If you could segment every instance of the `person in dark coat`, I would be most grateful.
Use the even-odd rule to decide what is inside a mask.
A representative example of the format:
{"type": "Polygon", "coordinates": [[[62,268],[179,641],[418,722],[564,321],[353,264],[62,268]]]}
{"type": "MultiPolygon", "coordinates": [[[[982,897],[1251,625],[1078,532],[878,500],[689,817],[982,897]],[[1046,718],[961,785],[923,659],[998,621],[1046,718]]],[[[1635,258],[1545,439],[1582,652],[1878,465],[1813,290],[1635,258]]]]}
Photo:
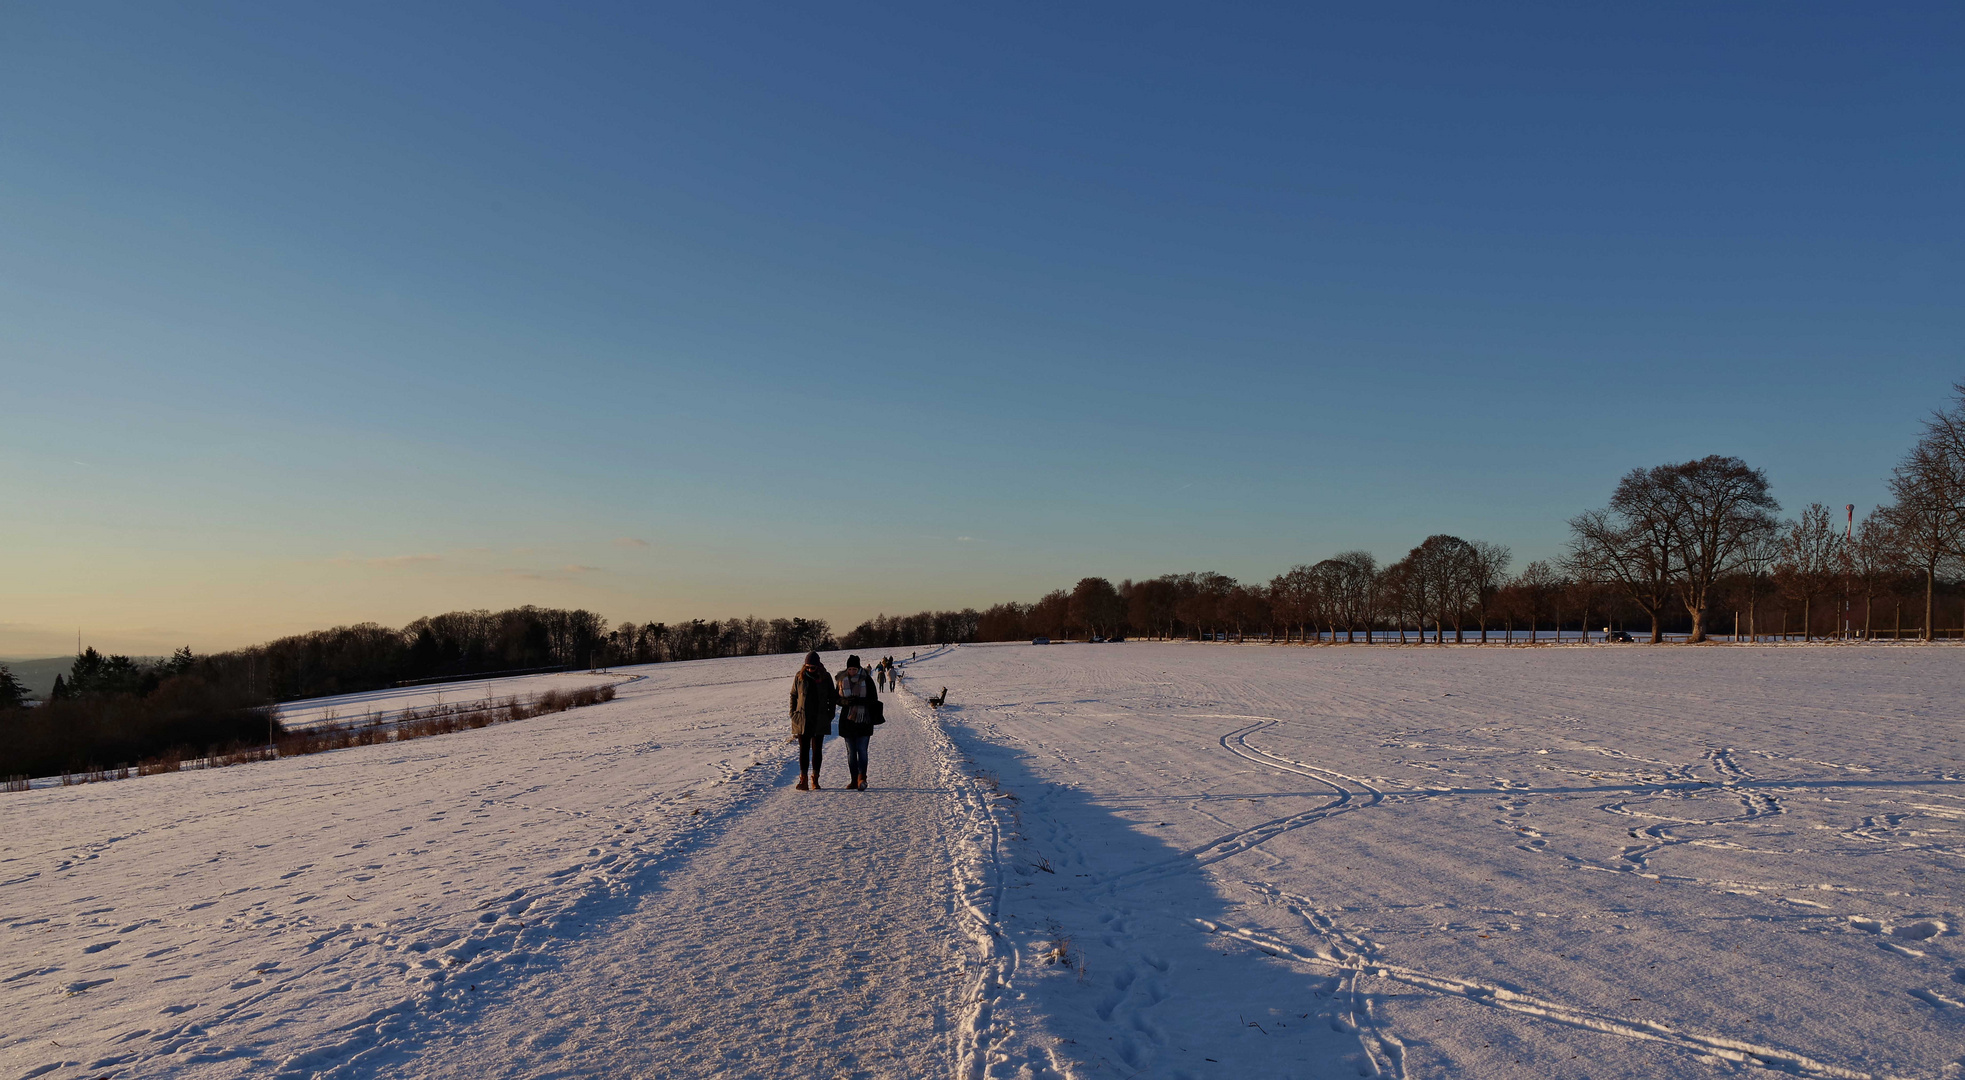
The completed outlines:
{"type": "Polygon", "coordinates": [[[796,786],[798,790],[820,790],[819,774],[823,758],[823,742],[831,728],[835,708],[838,703],[836,689],[817,652],[808,652],[803,665],[795,676],[790,698],[790,715],[793,733],[799,739],[801,775],[796,786]]]}
{"type": "Polygon", "coordinates": [[[878,700],[872,675],[860,666],[859,656],[849,656],[845,668],[837,677],[837,697],[842,707],[839,719],[839,734],[847,743],[849,755],[850,787],[865,791],[868,747],[873,729],[872,708],[878,700]]]}

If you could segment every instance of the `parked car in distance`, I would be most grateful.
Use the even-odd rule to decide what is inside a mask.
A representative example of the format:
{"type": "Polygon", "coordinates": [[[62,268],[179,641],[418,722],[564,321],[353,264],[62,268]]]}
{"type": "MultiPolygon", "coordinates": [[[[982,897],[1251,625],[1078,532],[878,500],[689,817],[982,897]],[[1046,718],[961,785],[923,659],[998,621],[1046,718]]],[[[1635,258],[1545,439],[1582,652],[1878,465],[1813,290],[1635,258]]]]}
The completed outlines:
{"type": "Polygon", "coordinates": [[[1106,639],[1108,643],[1122,643],[1126,641],[1126,637],[1123,635],[1115,635],[1106,639]]]}
{"type": "Polygon", "coordinates": [[[1092,643],[1104,643],[1107,639],[1101,636],[1093,636],[1088,640],[1092,643]]]}
{"type": "Polygon", "coordinates": [[[1033,637],[1031,644],[1036,645],[1047,645],[1051,643],[1049,638],[1045,636],[1033,637]]]}
{"type": "Polygon", "coordinates": [[[1605,638],[1606,642],[1611,642],[1632,643],[1634,640],[1630,634],[1624,631],[1619,630],[1607,632],[1605,638]]]}

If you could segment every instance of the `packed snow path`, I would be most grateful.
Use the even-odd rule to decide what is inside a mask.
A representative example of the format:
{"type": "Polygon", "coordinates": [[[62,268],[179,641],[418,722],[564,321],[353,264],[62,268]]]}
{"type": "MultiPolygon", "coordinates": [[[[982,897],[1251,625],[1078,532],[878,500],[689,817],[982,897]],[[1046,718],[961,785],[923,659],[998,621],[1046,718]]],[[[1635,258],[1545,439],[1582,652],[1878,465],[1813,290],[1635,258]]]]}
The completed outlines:
{"type": "Polygon", "coordinates": [[[922,719],[897,703],[871,743],[869,791],[846,790],[845,744],[829,739],[823,791],[795,790],[795,760],[776,771],[779,780],[669,873],[654,877],[638,903],[527,979],[522,992],[466,1027],[448,1026],[417,1055],[411,1071],[424,1077],[946,1077],[957,1052],[952,1015],[965,978],[961,939],[946,934],[953,912],[943,776],[922,719]]]}

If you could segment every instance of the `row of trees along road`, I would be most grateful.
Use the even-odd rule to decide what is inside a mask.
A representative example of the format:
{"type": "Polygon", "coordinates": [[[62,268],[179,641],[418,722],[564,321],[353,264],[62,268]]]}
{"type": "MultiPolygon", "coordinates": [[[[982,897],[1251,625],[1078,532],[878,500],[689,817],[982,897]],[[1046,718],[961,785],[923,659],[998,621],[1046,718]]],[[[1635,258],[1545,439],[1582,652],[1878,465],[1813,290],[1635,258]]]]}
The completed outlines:
{"type": "Polygon", "coordinates": [[[1543,627],[1592,626],[1592,618],[1648,624],[1652,642],[1662,641],[1668,627],[1683,627],[1690,642],[1708,641],[1719,629],[1758,640],[1765,608],[1777,606],[1784,638],[1796,607],[1803,638],[1813,637],[1823,601],[1835,597],[1837,620],[1847,619],[1860,600],[1862,637],[1873,636],[1877,600],[1922,593],[1918,635],[1929,641],[1937,631],[1936,603],[1965,559],[1965,383],[1949,406],[1933,414],[1889,481],[1893,500],[1857,522],[1842,520],[1819,501],[1785,521],[1764,472],[1735,457],[1713,455],[1687,462],[1634,469],[1618,482],[1607,505],[1571,519],[1569,544],[1558,559],[1532,562],[1511,577],[1508,547],[1436,533],[1387,566],[1362,549],[1294,567],[1261,585],[1210,572],[1171,574],[1138,582],[1089,577],[1030,603],[1001,603],[984,610],[877,617],[843,637],[846,647],[892,647],[950,641],[1007,641],[1043,636],[1261,637],[1280,641],[1397,639],[1488,640],[1490,628],[1526,629],[1532,642],[1543,627]]]}

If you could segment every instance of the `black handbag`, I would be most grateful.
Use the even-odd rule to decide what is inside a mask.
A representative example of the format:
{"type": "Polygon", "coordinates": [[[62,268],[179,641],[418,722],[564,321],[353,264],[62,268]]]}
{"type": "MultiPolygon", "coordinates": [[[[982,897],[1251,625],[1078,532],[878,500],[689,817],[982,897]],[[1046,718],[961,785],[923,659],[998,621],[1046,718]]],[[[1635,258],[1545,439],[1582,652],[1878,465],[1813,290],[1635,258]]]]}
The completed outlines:
{"type": "Polygon", "coordinates": [[[884,704],[876,698],[867,704],[867,714],[869,723],[873,725],[884,724],[884,704]]]}

